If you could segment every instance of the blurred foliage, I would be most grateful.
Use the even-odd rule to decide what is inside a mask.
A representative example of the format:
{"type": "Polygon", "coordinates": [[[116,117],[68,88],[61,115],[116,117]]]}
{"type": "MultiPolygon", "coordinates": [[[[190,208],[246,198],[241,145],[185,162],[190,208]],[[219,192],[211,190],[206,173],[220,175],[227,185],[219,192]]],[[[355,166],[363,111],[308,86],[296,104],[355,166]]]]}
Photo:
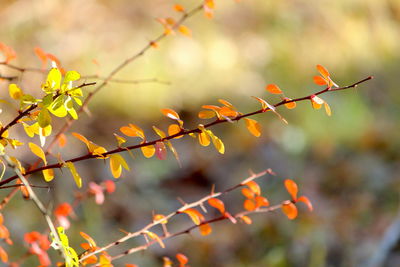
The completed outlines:
{"type": "MultiPolygon", "coordinates": [[[[183,252],[189,257],[191,266],[361,266],[374,252],[385,230],[394,218],[398,210],[400,179],[400,119],[400,95],[398,91],[400,60],[400,2],[396,0],[278,1],[234,0],[219,0],[214,20],[208,20],[198,15],[187,23],[194,37],[172,36],[120,73],[117,78],[126,79],[156,78],[171,82],[171,85],[149,83],[137,85],[110,83],[89,106],[92,116],[85,116],[72,128],[104,147],[114,142],[113,131],[130,122],[140,125],[149,132],[152,125],[167,126],[158,109],[169,107],[178,111],[188,127],[198,124],[197,112],[202,104],[215,104],[217,98],[228,99],[244,112],[258,109],[258,104],[250,96],[268,97],[263,87],[268,83],[277,83],[289,97],[305,96],[318,89],[310,79],[316,74],[315,65],[322,64],[328,68],[338,85],[347,85],[372,74],[376,78],[354,90],[339,92],[323,97],[332,106],[333,116],[328,118],[322,111],[313,111],[308,103],[301,103],[295,110],[282,112],[289,122],[288,127],[269,114],[255,116],[263,123],[263,135],[257,139],[250,135],[242,124],[216,126],[214,131],[224,140],[227,150],[223,157],[211,148],[200,147],[187,138],[174,142],[181,156],[183,169],[179,167],[171,156],[168,161],[146,160],[139,156],[129,162],[132,170],[117,182],[117,193],[107,198],[103,206],[99,207],[92,201],[87,201],[75,211],[82,221],[75,220],[69,234],[73,247],[80,242],[78,231],[84,231],[96,238],[97,244],[105,244],[121,236],[118,227],[132,232],[150,221],[152,209],[164,214],[179,207],[178,196],[188,202],[207,194],[213,183],[219,189],[224,189],[246,177],[248,169],[259,170],[271,167],[280,178],[267,178],[263,189],[272,202],[282,200],[282,178],[293,177],[313,202],[316,210],[311,214],[302,211],[297,221],[289,221],[280,213],[255,216],[253,226],[219,223],[214,226],[214,232],[210,237],[186,236],[167,241],[166,250],[155,247],[144,253],[123,258],[120,262],[134,262],[141,266],[161,266],[162,256],[183,252]]],[[[16,49],[18,57],[13,63],[19,66],[41,67],[32,49],[39,46],[57,56],[66,68],[87,75],[95,74],[106,75],[119,63],[137,51],[163,29],[154,18],[173,15],[172,6],[175,2],[162,0],[143,1],[59,0],[30,1],[6,0],[0,4],[0,40],[16,49]]],[[[42,219],[32,203],[16,198],[7,207],[6,224],[10,226],[14,241],[21,240],[24,231],[44,228],[42,219]]],[[[112,178],[108,169],[95,160],[76,164],[83,179],[98,181],[112,178]]],[[[50,191],[38,192],[43,199],[53,197],[60,202],[69,200],[73,194],[71,179],[56,179],[50,191]]],[[[38,92],[44,75],[26,72],[20,79],[21,86],[32,93],[38,92]]],[[[82,154],[85,149],[78,141],[68,137],[70,144],[62,153],[70,156],[82,154]]],[[[226,198],[233,207],[240,205],[242,200],[238,194],[226,198]]],[[[197,1],[176,1],[187,7],[198,5],[197,1]]],[[[0,65],[2,75],[18,74],[0,65]]],[[[13,114],[3,107],[3,116],[10,119],[13,114]]],[[[6,93],[7,83],[1,82],[0,89],[6,93]]],[[[390,267],[400,264],[392,259],[390,267]]],[[[268,96],[271,103],[279,99],[268,96]]]]}

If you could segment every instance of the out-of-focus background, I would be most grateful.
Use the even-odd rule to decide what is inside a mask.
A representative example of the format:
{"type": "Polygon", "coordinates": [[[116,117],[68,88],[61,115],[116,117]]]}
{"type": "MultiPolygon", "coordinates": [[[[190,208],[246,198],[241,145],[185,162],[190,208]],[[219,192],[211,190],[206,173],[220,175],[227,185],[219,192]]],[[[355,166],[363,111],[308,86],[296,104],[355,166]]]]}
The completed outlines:
{"type": "MultiPolygon", "coordinates": [[[[191,266],[400,266],[398,231],[400,172],[400,96],[399,92],[400,56],[400,2],[396,0],[276,1],[254,0],[216,0],[215,17],[210,20],[199,14],[184,23],[193,31],[192,39],[178,34],[168,38],[118,74],[116,78],[129,80],[155,78],[171,83],[121,84],[112,82],[96,96],[89,106],[91,116],[85,115],[71,128],[110,150],[115,144],[113,135],[122,126],[132,122],[140,126],[152,137],[151,126],[166,127],[171,121],[160,114],[160,108],[172,108],[179,112],[189,129],[200,123],[197,114],[202,104],[217,104],[216,99],[222,98],[232,102],[242,113],[258,109],[259,105],[251,96],[262,97],[273,103],[280,99],[264,91],[266,83],[277,83],[288,97],[304,96],[321,89],[312,83],[316,63],[328,68],[335,82],[343,87],[373,74],[375,79],[352,90],[322,95],[332,108],[332,117],[327,117],[323,110],[312,110],[310,103],[299,103],[295,110],[279,109],[289,122],[287,126],[271,113],[255,116],[263,125],[263,135],[259,138],[250,135],[242,122],[217,126],[213,130],[225,143],[226,153],[222,156],[211,147],[203,148],[189,137],[174,142],[182,160],[182,169],[170,154],[167,160],[145,159],[136,151],[134,161],[125,155],[132,169],[117,181],[116,193],[106,197],[106,203],[99,207],[90,199],[75,209],[76,217],[68,231],[76,248],[82,240],[77,232],[83,231],[94,237],[101,246],[123,235],[119,230],[134,231],[151,221],[152,210],[166,214],[179,207],[178,196],[189,203],[207,194],[214,183],[218,191],[238,183],[248,175],[248,170],[259,171],[272,167],[278,177],[267,177],[261,181],[264,193],[273,204],[289,197],[283,189],[283,179],[292,177],[299,185],[300,191],[312,200],[315,210],[311,213],[301,206],[298,219],[290,221],[280,212],[253,216],[253,225],[223,223],[213,224],[213,235],[203,237],[197,232],[167,241],[165,250],[155,246],[147,251],[122,258],[115,264],[135,263],[141,266],[162,266],[162,256],[172,256],[181,251],[189,257],[191,266]],[[394,238],[394,243],[385,250],[388,240],[385,234],[394,238]]],[[[156,17],[179,16],[171,7],[178,2],[189,9],[199,4],[197,0],[179,1],[153,0],[149,1],[55,0],[31,1],[1,0],[0,5],[0,40],[17,50],[18,58],[11,63],[19,66],[40,68],[41,64],[32,50],[37,46],[57,56],[66,70],[78,70],[82,75],[106,75],[121,62],[139,50],[163,30],[156,17]]],[[[14,241],[22,246],[23,233],[34,230],[45,231],[45,222],[32,204],[16,196],[3,212],[14,241]]],[[[71,201],[76,188],[69,176],[58,173],[51,191],[37,189],[39,196],[45,201],[54,200],[53,204],[71,201]]],[[[107,165],[91,160],[76,165],[87,186],[89,181],[112,179],[107,165]]],[[[44,75],[26,71],[18,81],[23,89],[39,96],[44,75]]],[[[65,159],[85,153],[84,145],[67,134],[69,144],[62,152],[65,159]]],[[[244,198],[237,192],[223,199],[232,210],[238,210],[244,198]]],[[[171,222],[172,230],[179,230],[192,224],[182,216],[171,222]]],[[[7,123],[14,111],[3,105],[2,122],[7,123]]],[[[8,99],[7,81],[0,82],[2,98],[8,99]]],[[[25,252],[13,245],[11,258],[17,259],[25,252]]],[[[21,74],[0,65],[1,75],[21,74]]],[[[28,151],[23,158],[27,163],[35,160],[28,151]]],[[[127,243],[124,248],[134,247],[143,240],[127,243]]],[[[32,257],[25,266],[38,264],[32,257]]],[[[0,197],[4,197],[9,191],[1,190],[0,197]]],[[[119,254],[120,250],[111,250],[109,254],[119,254]]]]}

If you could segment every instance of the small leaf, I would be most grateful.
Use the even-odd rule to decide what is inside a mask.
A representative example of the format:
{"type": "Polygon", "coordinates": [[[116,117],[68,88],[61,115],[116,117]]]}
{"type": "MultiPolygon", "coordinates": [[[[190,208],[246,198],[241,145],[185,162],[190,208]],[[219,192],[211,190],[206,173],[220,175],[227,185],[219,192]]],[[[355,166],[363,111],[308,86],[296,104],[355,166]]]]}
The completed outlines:
{"type": "Polygon", "coordinates": [[[208,199],[208,201],[209,205],[219,210],[221,214],[224,214],[225,212],[225,206],[222,200],[215,198],[212,198],[208,199]]]}
{"type": "Polygon", "coordinates": [[[248,186],[251,191],[255,193],[254,194],[258,196],[261,195],[261,190],[259,185],[254,181],[250,181],[244,184],[244,185],[248,186]]]}
{"type": "Polygon", "coordinates": [[[203,110],[198,113],[198,117],[202,119],[207,119],[212,118],[216,116],[216,113],[214,111],[210,110],[203,110]]]}
{"type": "Polygon", "coordinates": [[[165,160],[166,159],[167,153],[166,148],[164,142],[156,142],[155,147],[155,153],[157,157],[161,160],[165,160]]]}
{"type": "Polygon", "coordinates": [[[316,67],[320,74],[326,79],[330,76],[330,75],[327,69],[321,65],[318,64],[316,67]]]}
{"type": "Polygon", "coordinates": [[[78,188],[81,188],[82,186],[82,179],[78,173],[77,172],[75,167],[73,163],[69,161],[65,163],[66,166],[70,171],[78,188]]]}
{"type": "Polygon", "coordinates": [[[243,204],[244,209],[248,211],[253,211],[257,208],[256,205],[254,201],[250,199],[246,199],[243,204]]]}
{"type": "Polygon", "coordinates": [[[244,118],[246,125],[247,128],[250,133],[255,136],[258,137],[261,135],[261,127],[259,123],[255,120],[247,118],[244,118]]]}
{"type": "Polygon", "coordinates": [[[118,147],[121,147],[122,144],[126,142],[126,139],[122,137],[117,134],[114,133],[114,135],[117,141],[118,145],[118,147]]]}
{"type": "Polygon", "coordinates": [[[275,84],[269,84],[266,86],[266,90],[273,94],[281,94],[283,93],[279,87],[275,84]]]}
{"type": "Polygon", "coordinates": [[[114,178],[119,178],[121,174],[122,170],[122,167],[127,170],[129,171],[130,170],[124,158],[119,154],[112,154],[110,157],[110,167],[112,174],[114,178]]]}
{"type": "Polygon", "coordinates": [[[188,256],[183,255],[185,254],[179,253],[177,255],[176,253],[176,258],[178,261],[180,265],[180,267],[182,267],[186,265],[189,261],[187,257],[188,256]]]}
{"type": "Polygon", "coordinates": [[[143,130],[139,127],[133,124],[129,124],[129,126],[125,126],[120,128],[120,131],[124,134],[131,137],[139,137],[143,139],[145,139],[145,136],[143,130]]]}
{"type": "Polygon", "coordinates": [[[200,225],[201,222],[204,221],[204,216],[197,210],[193,208],[190,208],[183,211],[181,212],[186,214],[190,217],[194,224],[199,225],[200,225]]]}
{"type": "Polygon", "coordinates": [[[165,246],[163,242],[160,237],[156,234],[152,232],[148,231],[145,231],[145,232],[147,235],[148,236],[152,239],[157,241],[162,248],[165,248],[165,246]]]}
{"type": "Polygon", "coordinates": [[[33,143],[28,143],[29,147],[33,154],[34,154],[43,160],[44,164],[47,165],[47,161],[45,155],[45,154],[41,148],[37,145],[33,143]]]}
{"type": "Polygon", "coordinates": [[[166,138],[166,136],[165,132],[155,126],[153,126],[153,130],[155,131],[157,135],[163,139],[164,138],[166,138]]]}
{"type": "Polygon", "coordinates": [[[180,120],[180,118],[177,112],[171,109],[165,108],[167,109],[161,109],[162,114],[174,120],[180,120]]]}
{"type": "Polygon", "coordinates": [[[326,113],[328,116],[331,116],[331,110],[329,104],[326,102],[324,102],[324,105],[326,113]]]}
{"type": "Polygon", "coordinates": [[[168,222],[168,221],[164,215],[161,214],[157,214],[153,216],[153,222],[160,221],[160,224],[167,224],[168,222]]]}
{"type": "Polygon", "coordinates": [[[250,217],[243,215],[245,216],[241,216],[240,219],[245,223],[249,225],[252,224],[252,221],[250,217]]]}
{"type": "Polygon", "coordinates": [[[66,147],[65,146],[67,142],[67,139],[65,135],[66,134],[61,134],[60,136],[59,134],[58,140],[58,144],[60,148],[66,147]]]}
{"type": "MultiPolygon", "coordinates": [[[[182,130],[180,126],[176,124],[171,124],[168,128],[168,135],[170,136],[180,133],[182,130]]],[[[183,135],[179,135],[181,136],[174,137],[174,139],[178,139],[183,137],[183,135]]]]}
{"type": "Polygon", "coordinates": [[[51,117],[49,111],[48,112],[47,108],[43,108],[40,112],[38,116],[38,123],[41,128],[44,128],[51,124],[51,117]]]}
{"type": "Polygon", "coordinates": [[[4,249],[0,246],[0,259],[1,259],[3,263],[7,263],[8,261],[8,255],[4,249]]]}
{"type": "Polygon", "coordinates": [[[175,11],[180,12],[185,12],[185,10],[183,6],[178,4],[175,4],[173,8],[175,11]]]}
{"type": "Polygon", "coordinates": [[[300,197],[295,201],[300,202],[301,202],[305,203],[307,207],[310,210],[308,211],[313,211],[313,207],[311,202],[306,196],[302,196],[300,197]]]}
{"type": "Polygon", "coordinates": [[[288,192],[291,196],[294,201],[297,199],[298,187],[296,183],[293,180],[287,179],[284,182],[284,184],[288,192]]]}
{"type": "Polygon", "coordinates": [[[54,170],[52,169],[46,169],[42,171],[44,178],[46,182],[51,182],[49,181],[53,180],[54,176],[54,170]]]}
{"type": "Polygon", "coordinates": [[[210,138],[208,134],[207,133],[202,131],[198,135],[198,139],[199,143],[203,146],[208,146],[210,143],[210,138]]]}
{"type": "Polygon", "coordinates": [[[23,95],[23,93],[21,89],[15,84],[10,84],[9,87],[9,91],[10,97],[16,100],[21,99],[21,98],[23,95]]]}
{"type": "Polygon", "coordinates": [[[328,84],[328,82],[323,77],[319,76],[315,76],[314,75],[313,80],[315,84],[323,86],[324,85],[328,84]]]}
{"type": "Polygon", "coordinates": [[[253,199],[255,197],[255,193],[253,191],[248,188],[242,188],[241,192],[246,198],[253,199]]]}
{"type": "Polygon", "coordinates": [[[141,147],[141,150],[143,154],[146,158],[150,158],[154,155],[156,150],[154,146],[153,145],[149,145],[147,146],[141,147]]]}
{"type": "Polygon", "coordinates": [[[296,102],[289,102],[287,102],[292,100],[292,99],[285,97],[284,99],[287,103],[284,104],[287,109],[293,109],[297,106],[296,102]]]}
{"type": "Polygon", "coordinates": [[[203,224],[199,226],[199,230],[201,234],[201,235],[205,236],[210,234],[212,233],[212,229],[210,225],[207,223],[208,224],[203,224]]]}
{"type": "Polygon", "coordinates": [[[191,31],[188,27],[184,25],[180,25],[178,28],[178,31],[182,34],[186,36],[190,37],[192,36],[192,32],[191,31]]]}
{"type": "Polygon", "coordinates": [[[97,246],[95,241],[87,234],[83,232],[80,232],[80,235],[89,243],[91,248],[96,248],[97,246]]]}
{"type": "Polygon", "coordinates": [[[255,199],[257,209],[258,207],[269,206],[269,202],[266,198],[261,196],[257,196],[255,199]]]}
{"type": "Polygon", "coordinates": [[[295,219],[297,217],[298,213],[297,207],[291,202],[290,201],[282,204],[282,210],[285,215],[291,220],[295,219]]]}

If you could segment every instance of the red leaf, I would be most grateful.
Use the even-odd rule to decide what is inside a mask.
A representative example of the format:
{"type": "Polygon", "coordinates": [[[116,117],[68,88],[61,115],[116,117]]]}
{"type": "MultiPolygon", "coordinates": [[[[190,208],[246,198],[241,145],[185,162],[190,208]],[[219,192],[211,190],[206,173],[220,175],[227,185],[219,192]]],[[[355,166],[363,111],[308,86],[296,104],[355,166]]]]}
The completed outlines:
{"type": "Polygon", "coordinates": [[[58,205],[54,212],[55,216],[64,216],[64,217],[69,215],[72,211],[73,210],[71,205],[68,203],[65,202],[58,205]]]}
{"type": "Polygon", "coordinates": [[[167,155],[167,152],[165,144],[162,142],[156,142],[155,147],[156,151],[155,152],[157,157],[161,160],[165,160],[167,155]]]}

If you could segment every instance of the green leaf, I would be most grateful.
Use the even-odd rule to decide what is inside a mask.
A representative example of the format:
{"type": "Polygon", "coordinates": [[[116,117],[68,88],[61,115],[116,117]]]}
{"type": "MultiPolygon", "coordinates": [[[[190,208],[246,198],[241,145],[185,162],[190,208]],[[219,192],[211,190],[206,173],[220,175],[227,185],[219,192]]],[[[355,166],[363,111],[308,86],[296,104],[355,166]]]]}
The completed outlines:
{"type": "Polygon", "coordinates": [[[43,108],[40,112],[38,116],[38,123],[41,128],[44,128],[51,124],[51,117],[49,111],[48,112],[47,108],[43,108]]]}
{"type": "Polygon", "coordinates": [[[51,94],[47,94],[42,100],[43,107],[49,107],[53,102],[53,95],[51,94]]]}

